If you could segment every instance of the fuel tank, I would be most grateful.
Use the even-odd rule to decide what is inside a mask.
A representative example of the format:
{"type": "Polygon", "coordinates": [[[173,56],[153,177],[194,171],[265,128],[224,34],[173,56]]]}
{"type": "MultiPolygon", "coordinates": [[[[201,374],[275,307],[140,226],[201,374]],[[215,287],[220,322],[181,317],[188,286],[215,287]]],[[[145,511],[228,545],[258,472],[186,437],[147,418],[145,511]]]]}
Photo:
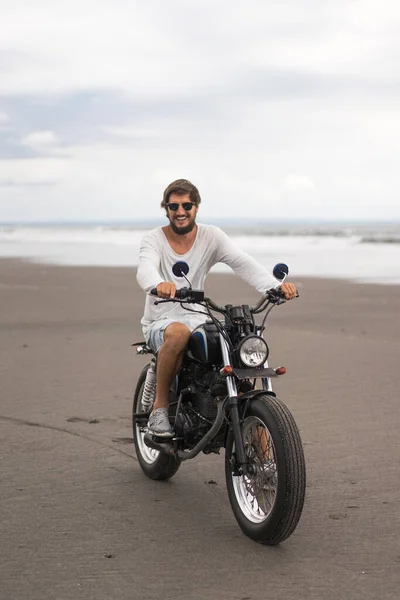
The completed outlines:
{"type": "Polygon", "coordinates": [[[219,333],[214,323],[210,322],[207,322],[194,329],[189,339],[188,348],[188,355],[203,363],[207,363],[220,364],[222,361],[219,333]]]}

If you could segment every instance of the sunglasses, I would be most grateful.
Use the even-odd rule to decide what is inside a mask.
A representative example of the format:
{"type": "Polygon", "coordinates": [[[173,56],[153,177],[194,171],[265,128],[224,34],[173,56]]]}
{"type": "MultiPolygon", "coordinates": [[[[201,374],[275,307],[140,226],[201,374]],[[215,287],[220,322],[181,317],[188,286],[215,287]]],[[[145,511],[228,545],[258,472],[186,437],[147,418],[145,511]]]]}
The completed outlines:
{"type": "Polygon", "coordinates": [[[186,211],[190,211],[195,203],[193,202],[183,202],[182,204],[176,203],[167,203],[167,205],[166,205],[170,210],[174,212],[178,210],[180,206],[186,211]]]}

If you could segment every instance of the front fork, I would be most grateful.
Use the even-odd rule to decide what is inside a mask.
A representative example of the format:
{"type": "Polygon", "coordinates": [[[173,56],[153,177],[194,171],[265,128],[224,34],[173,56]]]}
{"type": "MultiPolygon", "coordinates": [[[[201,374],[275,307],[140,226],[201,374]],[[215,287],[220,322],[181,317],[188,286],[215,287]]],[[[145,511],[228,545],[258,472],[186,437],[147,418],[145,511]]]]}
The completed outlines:
{"type": "MultiPolygon", "coordinates": [[[[240,421],[238,402],[238,393],[235,379],[233,375],[227,375],[226,380],[229,402],[229,411],[231,420],[231,424],[235,443],[235,464],[231,467],[240,475],[247,474],[251,469],[246,454],[240,421]]],[[[232,366],[231,363],[228,344],[222,334],[219,334],[221,346],[223,362],[223,366],[232,366]]]]}

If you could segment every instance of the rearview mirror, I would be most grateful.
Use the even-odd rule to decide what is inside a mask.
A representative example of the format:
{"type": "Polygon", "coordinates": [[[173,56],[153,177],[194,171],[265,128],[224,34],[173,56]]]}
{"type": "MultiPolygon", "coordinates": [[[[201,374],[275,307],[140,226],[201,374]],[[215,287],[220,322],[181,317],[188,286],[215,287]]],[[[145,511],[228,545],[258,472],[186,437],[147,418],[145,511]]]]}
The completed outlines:
{"type": "Polygon", "coordinates": [[[284,280],[288,274],[289,270],[288,266],[284,263],[279,263],[275,265],[273,269],[273,273],[274,277],[280,281],[284,280]]]}

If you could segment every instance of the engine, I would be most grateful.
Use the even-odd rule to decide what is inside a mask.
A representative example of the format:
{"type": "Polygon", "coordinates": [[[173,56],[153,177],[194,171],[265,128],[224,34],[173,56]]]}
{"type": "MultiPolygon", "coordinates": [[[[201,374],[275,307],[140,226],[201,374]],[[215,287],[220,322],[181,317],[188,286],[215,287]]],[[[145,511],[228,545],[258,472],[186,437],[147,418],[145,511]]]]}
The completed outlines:
{"type": "MultiPolygon", "coordinates": [[[[179,413],[176,417],[175,430],[178,435],[184,438],[185,442],[188,447],[195,446],[198,441],[207,433],[214,421],[217,415],[217,396],[226,396],[226,382],[217,371],[208,365],[191,362],[185,369],[185,373],[181,375],[181,380],[182,388],[191,389],[183,397],[181,407],[179,413]]],[[[216,448],[209,448],[208,452],[216,451],[216,448]]]]}

